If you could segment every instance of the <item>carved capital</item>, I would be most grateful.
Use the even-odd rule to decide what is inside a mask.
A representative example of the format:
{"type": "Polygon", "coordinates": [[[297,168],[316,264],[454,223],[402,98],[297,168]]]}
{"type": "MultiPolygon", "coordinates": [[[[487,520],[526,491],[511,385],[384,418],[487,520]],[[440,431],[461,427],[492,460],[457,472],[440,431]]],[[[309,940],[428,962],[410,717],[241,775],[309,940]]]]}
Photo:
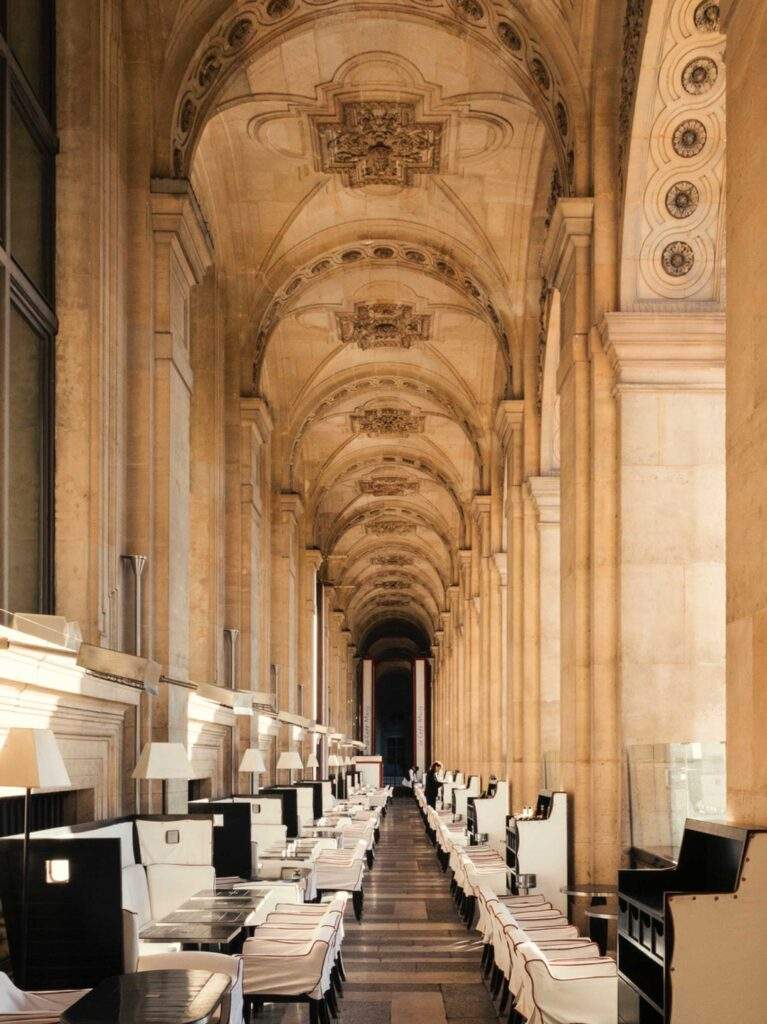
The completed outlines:
{"type": "Polygon", "coordinates": [[[527,485],[530,498],[537,513],[539,524],[544,525],[559,525],[561,501],[560,496],[560,477],[556,476],[528,477],[527,485]]]}
{"type": "Polygon", "coordinates": [[[725,384],[725,313],[712,312],[671,314],[645,313],[607,313],[600,327],[604,349],[615,373],[615,391],[620,392],[628,390],[706,390],[723,391],[725,384]]]}

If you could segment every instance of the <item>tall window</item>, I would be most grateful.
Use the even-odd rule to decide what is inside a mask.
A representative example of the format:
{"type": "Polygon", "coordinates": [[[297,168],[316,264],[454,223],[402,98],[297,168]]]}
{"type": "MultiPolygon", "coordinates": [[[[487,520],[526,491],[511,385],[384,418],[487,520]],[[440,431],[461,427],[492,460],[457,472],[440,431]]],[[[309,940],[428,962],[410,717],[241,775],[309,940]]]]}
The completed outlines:
{"type": "Polygon", "coordinates": [[[55,317],[54,310],[54,164],[57,145],[54,122],[54,0],[0,0],[0,270],[2,290],[0,321],[0,589],[2,607],[19,612],[53,611],[53,393],[55,317]]]}

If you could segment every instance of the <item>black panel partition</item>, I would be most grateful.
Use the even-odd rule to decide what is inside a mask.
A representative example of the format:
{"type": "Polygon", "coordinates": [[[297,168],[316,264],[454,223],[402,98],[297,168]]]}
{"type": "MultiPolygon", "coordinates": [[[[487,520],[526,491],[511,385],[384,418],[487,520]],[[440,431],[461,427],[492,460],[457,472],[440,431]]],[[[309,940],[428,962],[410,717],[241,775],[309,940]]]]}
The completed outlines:
{"type": "Polygon", "coordinates": [[[282,802],[282,823],[287,827],[287,838],[298,838],[298,798],[296,789],[289,787],[275,787],[260,790],[262,795],[279,796],[282,802]]]}
{"type": "MultiPolygon", "coordinates": [[[[105,978],[123,972],[122,890],[120,841],[116,838],[31,839],[30,845],[28,884],[29,899],[27,989],[84,988],[94,986],[105,978]]],[[[15,976],[19,974],[22,839],[7,839],[0,842],[0,888],[15,976]]]]}
{"type": "Polygon", "coordinates": [[[251,850],[251,802],[242,802],[221,801],[208,803],[204,806],[214,817],[213,842],[213,862],[217,876],[224,877],[236,876],[242,878],[250,878],[252,869],[251,850]]]}

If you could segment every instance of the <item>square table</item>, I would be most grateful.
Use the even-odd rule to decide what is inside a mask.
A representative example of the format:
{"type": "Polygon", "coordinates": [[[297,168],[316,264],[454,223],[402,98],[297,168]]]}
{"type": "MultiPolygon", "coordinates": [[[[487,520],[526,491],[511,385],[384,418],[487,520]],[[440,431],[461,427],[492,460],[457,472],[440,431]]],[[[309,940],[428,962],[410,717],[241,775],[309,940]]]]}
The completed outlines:
{"type": "Polygon", "coordinates": [[[185,946],[194,946],[201,949],[223,952],[236,940],[242,930],[243,925],[211,924],[190,922],[175,923],[163,919],[143,929],[138,937],[144,942],[179,943],[185,946]]]}
{"type": "Polygon", "coordinates": [[[62,1024],[178,1024],[206,1024],[225,999],[232,981],[226,974],[204,970],[167,970],[140,972],[107,978],[76,1002],[63,1011],[60,1018],[62,1024]]]}

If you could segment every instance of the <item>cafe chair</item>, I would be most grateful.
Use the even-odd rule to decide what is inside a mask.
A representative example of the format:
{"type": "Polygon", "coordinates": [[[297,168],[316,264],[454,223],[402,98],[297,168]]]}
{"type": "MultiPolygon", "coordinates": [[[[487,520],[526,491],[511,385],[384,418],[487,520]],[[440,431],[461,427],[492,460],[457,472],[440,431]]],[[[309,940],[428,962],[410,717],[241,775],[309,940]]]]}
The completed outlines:
{"type": "Polygon", "coordinates": [[[580,1024],[615,1024],[617,999],[617,965],[611,958],[597,957],[585,959],[550,960],[541,953],[538,957],[529,959],[525,966],[530,982],[530,995],[529,1004],[520,1005],[519,1010],[527,1019],[529,1024],[569,1024],[574,1021],[580,1024]]]}
{"type": "Polygon", "coordinates": [[[157,955],[142,955],[138,960],[137,971],[176,970],[207,970],[214,973],[227,974],[231,979],[231,984],[227,994],[227,1005],[223,1003],[218,1019],[220,1024],[242,1024],[244,1007],[243,980],[244,971],[242,957],[204,951],[186,951],[175,953],[165,953],[157,955]]]}
{"type": "Polygon", "coordinates": [[[5,973],[0,972],[0,1020],[12,1024],[58,1024],[61,1013],[87,993],[88,990],[23,991],[17,987],[5,973]]]}
{"type": "Polygon", "coordinates": [[[328,996],[332,989],[333,949],[333,927],[321,927],[311,939],[301,941],[267,938],[256,936],[244,942],[243,952],[246,1023],[250,1018],[251,1012],[258,1013],[265,1003],[305,1002],[309,1004],[311,1024],[329,1024],[330,1014],[328,996]]]}

